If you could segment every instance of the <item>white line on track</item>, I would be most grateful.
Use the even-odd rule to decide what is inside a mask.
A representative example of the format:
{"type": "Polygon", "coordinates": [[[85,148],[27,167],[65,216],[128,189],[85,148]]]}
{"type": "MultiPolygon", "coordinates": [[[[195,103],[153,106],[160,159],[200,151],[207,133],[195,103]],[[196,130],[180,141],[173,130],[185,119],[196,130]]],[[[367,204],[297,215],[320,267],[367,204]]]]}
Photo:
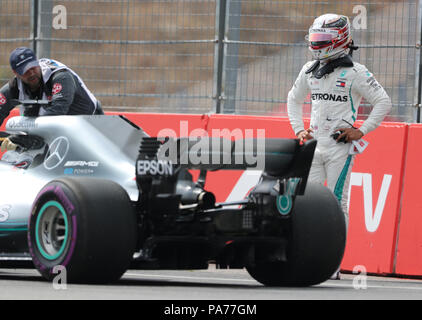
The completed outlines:
{"type": "Polygon", "coordinates": [[[194,276],[187,276],[165,275],[157,275],[138,273],[125,273],[125,276],[145,277],[160,278],[174,279],[193,280],[203,280],[224,281],[222,282],[233,281],[248,282],[252,283],[259,284],[257,281],[250,279],[227,278],[202,277],[194,276]]]}
{"type": "MultiPolygon", "coordinates": [[[[398,290],[413,290],[422,291],[422,286],[418,287],[414,286],[401,286],[381,285],[377,285],[367,284],[367,288],[370,289],[379,289],[398,290]]],[[[348,287],[347,285],[334,283],[323,283],[323,285],[325,285],[335,287],[348,287]]],[[[353,287],[352,283],[349,287],[353,288],[353,287]]]]}
{"type": "MultiPolygon", "coordinates": [[[[129,276],[143,278],[147,277],[152,278],[162,279],[166,279],[200,281],[207,280],[223,282],[227,282],[229,281],[255,284],[260,285],[256,280],[250,279],[228,278],[203,277],[193,276],[162,275],[138,273],[126,273],[125,276],[129,276]]],[[[377,289],[400,290],[411,290],[422,291],[422,286],[402,286],[380,285],[375,285],[368,283],[367,285],[367,289],[377,289]]],[[[349,288],[353,289],[353,283],[343,283],[325,282],[320,285],[330,287],[336,287],[349,288]]]]}

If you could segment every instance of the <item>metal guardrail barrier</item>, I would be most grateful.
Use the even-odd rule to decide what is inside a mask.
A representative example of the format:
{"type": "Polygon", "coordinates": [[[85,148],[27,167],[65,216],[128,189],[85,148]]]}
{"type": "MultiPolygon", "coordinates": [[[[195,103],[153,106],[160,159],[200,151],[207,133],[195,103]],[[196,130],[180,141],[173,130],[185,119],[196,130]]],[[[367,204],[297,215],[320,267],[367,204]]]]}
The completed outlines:
{"type": "MultiPolygon", "coordinates": [[[[264,0],[91,0],[1,0],[0,5],[0,82],[5,83],[12,75],[8,62],[10,53],[16,46],[32,46],[40,57],[50,57],[65,63],[77,72],[102,103],[106,110],[118,110],[142,112],[227,113],[265,115],[286,115],[286,103],[287,95],[302,65],[310,58],[304,38],[308,28],[316,16],[330,11],[348,15],[351,21],[354,40],[360,48],[354,55],[355,59],[369,68],[392,98],[393,110],[387,121],[420,122],[421,94],[421,38],[422,0],[379,1],[375,0],[358,1],[264,0]]],[[[363,119],[370,112],[371,107],[363,101],[360,112],[363,119]]],[[[311,109],[305,106],[305,113],[311,109]]]]}

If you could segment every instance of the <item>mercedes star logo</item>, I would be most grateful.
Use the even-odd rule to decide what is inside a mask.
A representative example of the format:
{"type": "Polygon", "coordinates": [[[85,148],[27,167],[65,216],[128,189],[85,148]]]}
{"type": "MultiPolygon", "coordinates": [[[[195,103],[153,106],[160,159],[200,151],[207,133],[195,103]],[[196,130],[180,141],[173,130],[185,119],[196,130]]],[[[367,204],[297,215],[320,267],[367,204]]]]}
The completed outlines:
{"type": "Polygon", "coordinates": [[[51,170],[56,168],[57,167],[62,163],[66,156],[69,150],[69,141],[66,137],[62,136],[61,136],[57,138],[51,143],[44,160],[44,166],[47,170],[51,170]]]}

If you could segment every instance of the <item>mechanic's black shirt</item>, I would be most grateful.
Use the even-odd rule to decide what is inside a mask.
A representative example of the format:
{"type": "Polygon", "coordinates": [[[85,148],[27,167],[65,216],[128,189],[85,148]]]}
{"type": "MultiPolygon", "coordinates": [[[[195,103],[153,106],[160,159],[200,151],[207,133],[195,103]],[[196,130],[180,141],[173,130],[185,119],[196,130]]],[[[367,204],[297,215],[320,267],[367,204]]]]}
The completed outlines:
{"type": "MultiPolygon", "coordinates": [[[[23,83],[23,87],[30,99],[42,99],[44,91],[50,103],[45,109],[44,115],[74,115],[95,114],[104,114],[99,102],[95,105],[79,82],[76,76],[67,70],[59,70],[51,75],[49,80],[41,85],[39,91],[35,92],[31,92],[27,86],[23,83]]],[[[19,99],[19,91],[16,76],[0,89],[0,126],[9,113],[15,107],[10,103],[10,99],[19,99]]],[[[24,116],[38,116],[40,107],[26,108],[23,113],[24,116]]]]}

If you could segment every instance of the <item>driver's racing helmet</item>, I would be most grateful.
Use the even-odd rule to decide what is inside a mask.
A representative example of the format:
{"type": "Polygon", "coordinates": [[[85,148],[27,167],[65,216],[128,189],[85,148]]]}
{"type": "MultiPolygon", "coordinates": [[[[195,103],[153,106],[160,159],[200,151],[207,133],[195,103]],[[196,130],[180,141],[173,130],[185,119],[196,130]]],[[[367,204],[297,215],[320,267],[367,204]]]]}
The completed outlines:
{"type": "Polygon", "coordinates": [[[352,41],[350,22],[348,17],[346,16],[335,14],[325,14],[315,19],[309,30],[309,34],[305,37],[308,42],[310,50],[314,59],[318,60],[333,59],[337,58],[348,50],[348,48],[352,41]]]}

